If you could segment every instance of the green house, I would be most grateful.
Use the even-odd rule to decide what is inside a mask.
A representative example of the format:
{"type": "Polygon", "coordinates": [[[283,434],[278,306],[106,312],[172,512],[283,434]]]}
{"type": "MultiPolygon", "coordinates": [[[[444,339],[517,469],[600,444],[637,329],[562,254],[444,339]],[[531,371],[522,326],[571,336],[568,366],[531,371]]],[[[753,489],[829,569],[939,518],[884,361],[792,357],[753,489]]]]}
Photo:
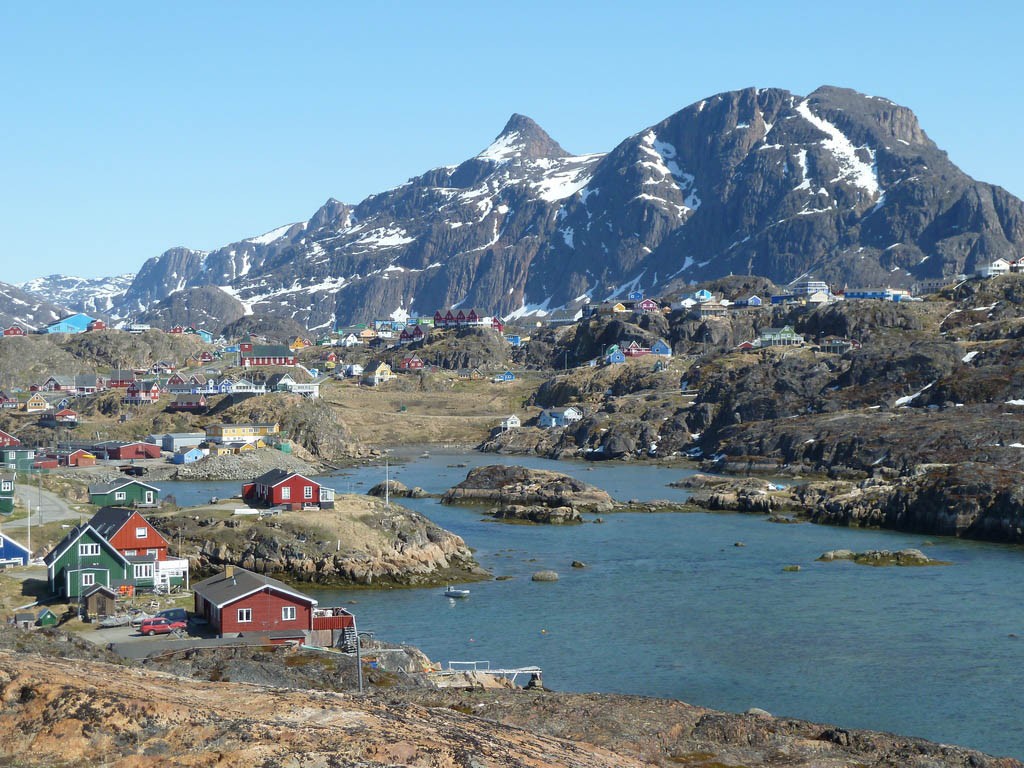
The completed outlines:
{"type": "Polygon", "coordinates": [[[38,615],[37,621],[40,627],[50,627],[55,626],[59,623],[59,618],[53,611],[48,608],[44,608],[38,615]]]}
{"type": "Polygon", "coordinates": [[[14,507],[15,481],[15,473],[12,471],[0,471],[0,515],[12,515],[14,507]]]}
{"type": "Polygon", "coordinates": [[[31,471],[36,457],[34,448],[14,447],[0,448],[0,466],[16,471],[27,472],[31,471]]]}
{"type": "Polygon", "coordinates": [[[122,585],[135,585],[133,565],[88,523],[72,528],[64,538],[44,559],[48,572],[49,585],[51,594],[68,599],[78,599],[83,591],[98,583],[117,591],[122,585]]]}
{"type": "Polygon", "coordinates": [[[111,483],[89,487],[90,503],[99,507],[114,506],[141,506],[152,507],[157,505],[160,489],[131,477],[111,483]]]}
{"type": "Polygon", "coordinates": [[[800,345],[804,343],[804,338],[795,332],[792,326],[787,325],[780,328],[767,328],[762,330],[760,336],[760,347],[779,346],[787,346],[800,345]]]}

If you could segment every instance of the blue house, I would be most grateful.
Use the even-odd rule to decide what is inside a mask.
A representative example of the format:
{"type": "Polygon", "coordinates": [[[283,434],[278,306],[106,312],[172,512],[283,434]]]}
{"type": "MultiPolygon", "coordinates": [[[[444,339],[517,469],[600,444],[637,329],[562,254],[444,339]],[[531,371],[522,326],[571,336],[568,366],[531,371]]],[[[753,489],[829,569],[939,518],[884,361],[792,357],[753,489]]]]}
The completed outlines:
{"type": "Polygon", "coordinates": [[[4,534],[0,532],[0,565],[27,565],[31,557],[31,554],[28,548],[13,540],[4,534]]]}
{"type": "Polygon", "coordinates": [[[204,457],[203,451],[196,447],[190,448],[182,448],[173,455],[172,459],[172,463],[178,465],[189,464],[199,460],[204,457]]]}
{"type": "Polygon", "coordinates": [[[82,333],[86,331],[89,324],[95,319],[83,313],[76,313],[60,320],[46,327],[46,333],[82,333]]]}
{"type": "Polygon", "coordinates": [[[606,365],[620,364],[625,362],[626,359],[624,354],[621,349],[616,348],[606,354],[604,360],[606,365]]]}
{"type": "Polygon", "coordinates": [[[672,353],[672,348],[664,339],[659,339],[651,345],[650,350],[651,354],[671,357],[672,353]]]}
{"type": "Polygon", "coordinates": [[[763,303],[762,299],[756,295],[752,295],[744,301],[745,305],[749,307],[761,307],[763,303]]]}
{"type": "Polygon", "coordinates": [[[701,289],[694,293],[693,297],[696,301],[700,303],[704,303],[712,300],[714,296],[711,292],[705,289],[701,289]]]}
{"type": "Polygon", "coordinates": [[[213,339],[212,333],[206,330],[202,329],[196,329],[195,333],[201,338],[203,342],[208,343],[212,343],[213,339]]]}
{"type": "Polygon", "coordinates": [[[493,380],[495,382],[510,382],[515,380],[515,375],[510,371],[506,371],[495,376],[493,380]]]}
{"type": "Polygon", "coordinates": [[[514,334],[506,334],[505,337],[506,341],[512,346],[516,348],[521,347],[522,343],[521,336],[514,334]]]}
{"type": "Polygon", "coordinates": [[[641,290],[635,290],[628,293],[627,298],[628,301],[639,301],[643,300],[644,296],[644,292],[641,290]]]}

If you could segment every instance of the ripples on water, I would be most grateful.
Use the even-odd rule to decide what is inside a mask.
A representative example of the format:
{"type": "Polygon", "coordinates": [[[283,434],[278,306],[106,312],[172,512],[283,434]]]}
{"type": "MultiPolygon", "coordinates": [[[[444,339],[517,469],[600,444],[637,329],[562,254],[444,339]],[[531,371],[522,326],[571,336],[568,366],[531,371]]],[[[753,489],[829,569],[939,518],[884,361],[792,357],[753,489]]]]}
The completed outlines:
{"type": "MultiPolygon", "coordinates": [[[[563,527],[508,525],[483,520],[479,511],[425,500],[401,500],[465,539],[484,568],[513,579],[472,584],[470,599],[445,600],[438,589],[320,591],[316,595],[323,605],[351,601],[361,627],[384,639],[417,645],[435,661],[489,659],[493,666],[539,665],[546,685],[557,690],[619,692],[678,698],[696,704],[738,712],[755,705],[777,714],[913,735],[1024,758],[1024,730],[1018,725],[1024,699],[1024,617],[1019,585],[1024,584],[1024,561],[1018,548],[935,538],[928,555],[955,563],[953,567],[875,568],[845,562],[817,563],[814,559],[825,550],[923,547],[925,536],[802,525],[775,525],[760,517],[723,514],[609,514],[604,524],[563,527]],[[533,583],[529,575],[544,568],[558,571],[558,583],[533,583]],[[800,573],[783,573],[787,564],[800,564],[800,573]],[[571,569],[573,559],[588,563],[586,569],[571,569]]],[[[471,454],[414,459],[392,469],[394,479],[438,493],[465,477],[468,468],[447,465],[505,462],[565,471],[602,487],[618,499],[684,499],[686,493],[665,486],[688,472],[645,465],[591,465],[471,454]]],[[[240,483],[177,483],[167,489],[184,505],[239,492],[240,483]]],[[[323,479],[339,491],[361,493],[383,478],[383,467],[365,467],[323,479]]]]}

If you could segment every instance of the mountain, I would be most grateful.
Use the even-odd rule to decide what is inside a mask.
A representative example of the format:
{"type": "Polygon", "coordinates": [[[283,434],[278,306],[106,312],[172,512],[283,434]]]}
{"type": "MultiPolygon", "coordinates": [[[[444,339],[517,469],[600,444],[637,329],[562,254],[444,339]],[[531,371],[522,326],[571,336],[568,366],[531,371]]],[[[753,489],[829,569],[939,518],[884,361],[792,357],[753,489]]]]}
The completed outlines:
{"type": "Polygon", "coordinates": [[[116,315],[121,299],[133,282],[136,275],[129,273],[112,277],[100,278],[86,278],[56,274],[33,279],[18,286],[25,291],[76,311],[94,315],[116,315]]]}
{"type": "Polygon", "coordinates": [[[66,308],[44,300],[32,294],[27,293],[17,286],[11,284],[0,282],[0,328],[6,328],[13,324],[17,324],[27,331],[37,330],[63,317],[73,313],[66,308]]]}
{"type": "Polygon", "coordinates": [[[620,295],[634,286],[655,293],[730,274],[758,274],[782,285],[808,272],[841,286],[906,286],[917,280],[957,274],[995,257],[1024,256],[1024,204],[1003,189],[968,178],[925,134],[912,111],[888,100],[825,86],[804,97],[779,89],[744,89],[704,99],[629,137],[606,154],[571,155],[527,117],[514,114],[490,146],[461,164],[434,169],[352,206],[331,198],[309,219],[208,252],[176,248],[146,262],[122,298],[114,301],[116,312],[152,312],[184,323],[183,306],[172,311],[166,300],[175,293],[210,285],[241,302],[244,314],[289,318],[315,329],[388,315],[397,308],[424,314],[446,306],[473,306],[494,314],[522,316],[620,295]]]}

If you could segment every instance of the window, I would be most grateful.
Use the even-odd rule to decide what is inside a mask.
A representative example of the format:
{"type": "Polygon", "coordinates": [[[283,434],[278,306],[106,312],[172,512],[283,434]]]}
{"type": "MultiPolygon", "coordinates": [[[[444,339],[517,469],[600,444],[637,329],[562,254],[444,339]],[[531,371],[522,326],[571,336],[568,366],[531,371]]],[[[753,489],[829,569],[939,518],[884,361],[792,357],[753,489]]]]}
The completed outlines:
{"type": "Polygon", "coordinates": [[[291,496],[290,492],[290,488],[286,486],[282,488],[281,493],[281,498],[284,500],[289,500],[291,496]]]}
{"type": "Polygon", "coordinates": [[[126,499],[126,493],[123,491],[117,491],[114,495],[115,501],[122,501],[126,499]]]}
{"type": "Polygon", "coordinates": [[[87,586],[91,586],[95,584],[95,574],[91,573],[81,573],[81,586],[85,587],[87,586]]]}
{"type": "Polygon", "coordinates": [[[303,491],[304,499],[308,500],[313,498],[313,486],[304,486],[303,491]]]}
{"type": "Polygon", "coordinates": [[[137,550],[125,550],[124,555],[127,556],[136,556],[137,554],[137,550]]]}
{"type": "Polygon", "coordinates": [[[100,545],[95,543],[81,543],[79,546],[79,557],[98,556],[100,553],[100,545]]]}
{"type": "Polygon", "coordinates": [[[293,606],[283,606],[282,609],[282,621],[291,621],[296,619],[296,608],[293,606]]]}
{"type": "Polygon", "coordinates": [[[149,555],[157,555],[159,554],[159,550],[155,548],[151,548],[146,550],[146,554],[149,555]]]}
{"type": "Polygon", "coordinates": [[[141,526],[136,528],[135,533],[136,539],[144,539],[148,537],[148,530],[145,526],[141,526]]]}
{"type": "Polygon", "coordinates": [[[148,563],[144,564],[134,564],[134,579],[149,579],[153,577],[153,565],[148,563]]]}
{"type": "Polygon", "coordinates": [[[237,614],[237,621],[240,623],[252,623],[252,609],[248,608],[244,608],[242,609],[238,609],[237,614]]]}

